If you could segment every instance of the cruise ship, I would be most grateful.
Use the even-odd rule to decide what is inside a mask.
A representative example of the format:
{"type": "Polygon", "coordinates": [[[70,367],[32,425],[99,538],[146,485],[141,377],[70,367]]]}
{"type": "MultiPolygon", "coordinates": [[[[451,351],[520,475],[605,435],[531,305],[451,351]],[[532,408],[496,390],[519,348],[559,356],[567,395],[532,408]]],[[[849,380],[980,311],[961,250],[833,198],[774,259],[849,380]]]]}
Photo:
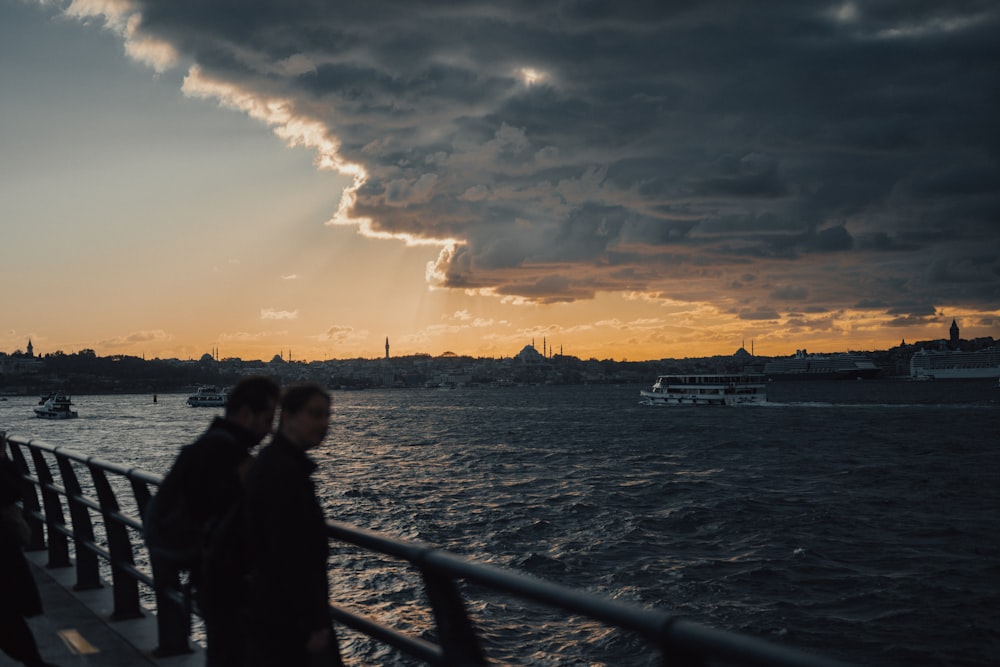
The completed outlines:
{"type": "Polygon", "coordinates": [[[763,373],[771,380],[816,380],[839,379],[866,379],[875,377],[881,372],[871,359],[863,355],[852,353],[842,353],[826,355],[809,354],[804,350],[797,350],[794,357],[774,359],[764,364],[763,373]]]}
{"type": "Polygon", "coordinates": [[[972,352],[952,350],[935,351],[923,349],[914,353],[910,361],[910,375],[912,379],[924,380],[929,379],[963,379],[1000,378],[1000,345],[972,352]]]}

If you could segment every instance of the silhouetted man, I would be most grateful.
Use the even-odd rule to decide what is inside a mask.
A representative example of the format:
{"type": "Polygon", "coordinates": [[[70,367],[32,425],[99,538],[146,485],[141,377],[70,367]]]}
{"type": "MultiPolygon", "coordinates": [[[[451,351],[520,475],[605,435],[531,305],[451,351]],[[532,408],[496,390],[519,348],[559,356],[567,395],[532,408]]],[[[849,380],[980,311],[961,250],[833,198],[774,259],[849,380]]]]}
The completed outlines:
{"type": "Polygon", "coordinates": [[[158,581],[158,586],[176,584],[176,569],[189,569],[201,613],[205,622],[207,643],[206,666],[213,667],[245,664],[245,642],[240,616],[243,602],[238,572],[230,580],[215,571],[211,577],[205,576],[205,550],[212,547],[212,535],[223,519],[237,508],[242,500],[244,478],[253,458],[250,452],[272,429],[281,388],[273,381],[263,377],[250,377],[240,381],[228,395],[224,417],[216,417],[206,432],[191,445],[183,447],[150,507],[145,520],[147,540],[154,563],[154,572],[173,573],[173,581],[158,581]]]}

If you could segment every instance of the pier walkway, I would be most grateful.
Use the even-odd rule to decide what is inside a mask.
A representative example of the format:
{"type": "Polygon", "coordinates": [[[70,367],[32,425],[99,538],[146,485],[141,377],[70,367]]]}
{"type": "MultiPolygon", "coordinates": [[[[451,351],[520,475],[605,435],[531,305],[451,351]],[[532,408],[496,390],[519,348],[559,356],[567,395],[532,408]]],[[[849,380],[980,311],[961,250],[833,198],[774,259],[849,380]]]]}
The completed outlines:
{"type": "MultiPolygon", "coordinates": [[[[64,667],[92,666],[113,667],[156,665],[163,667],[204,667],[204,654],[197,644],[191,643],[192,652],[168,657],[157,657],[154,653],[157,643],[156,617],[150,609],[144,617],[117,621],[111,620],[114,604],[110,587],[74,592],[75,574],[71,568],[50,569],[45,567],[47,553],[41,551],[27,553],[42,598],[45,614],[28,620],[44,659],[48,662],[64,667]]],[[[19,663],[0,651],[0,667],[19,667],[19,663]]]]}
{"type": "MultiPolygon", "coordinates": [[[[157,665],[183,667],[205,664],[202,651],[190,637],[192,603],[183,590],[163,583],[176,581],[178,572],[151,565],[142,536],[142,518],[148,503],[163,477],[39,441],[0,433],[0,446],[6,449],[23,477],[24,516],[33,533],[26,551],[43,597],[46,614],[30,621],[46,660],[61,665],[157,665]]],[[[496,610],[511,610],[524,603],[544,608],[567,625],[588,618],[645,642],[650,656],[659,656],[660,664],[676,667],[705,667],[712,665],[778,667],[846,667],[844,663],[745,635],[713,629],[656,609],[649,609],[538,579],[515,571],[475,562],[424,543],[408,541],[336,521],[326,521],[332,549],[353,551],[399,564],[410,576],[413,601],[428,610],[426,627],[399,629],[370,614],[371,610],[351,608],[331,600],[330,613],[335,624],[413,659],[413,663],[455,667],[484,667],[491,664],[477,620],[467,609],[485,599],[513,602],[493,605],[496,610]]],[[[17,664],[0,654],[0,667],[17,664]]],[[[517,665],[516,656],[503,662],[517,665]]],[[[535,638],[522,637],[528,645],[535,638]]]]}

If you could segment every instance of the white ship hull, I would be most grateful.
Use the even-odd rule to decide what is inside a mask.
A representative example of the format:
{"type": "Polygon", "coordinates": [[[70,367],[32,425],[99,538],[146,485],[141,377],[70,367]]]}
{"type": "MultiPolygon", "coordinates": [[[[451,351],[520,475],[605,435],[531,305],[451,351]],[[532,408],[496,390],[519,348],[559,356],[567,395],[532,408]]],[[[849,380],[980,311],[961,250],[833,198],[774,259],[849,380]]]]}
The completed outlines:
{"type": "Polygon", "coordinates": [[[1000,345],[972,352],[960,351],[934,351],[920,350],[911,357],[910,366],[910,376],[915,379],[983,379],[1000,377],[1000,345]]]}
{"type": "Polygon", "coordinates": [[[842,380],[867,379],[877,377],[881,371],[869,358],[859,354],[847,353],[828,355],[810,355],[804,350],[798,350],[793,358],[773,359],[765,364],[763,371],[768,378],[774,380],[842,380]]]}
{"type": "Polygon", "coordinates": [[[194,407],[225,407],[228,395],[226,391],[221,391],[214,387],[202,387],[197,390],[196,394],[189,396],[186,401],[187,405],[194,407]]]}
{"type": "Polygon", "coordinates": [[[678,375],[676,376],[660,376],[650,389],[639,391],[642,402],[649,405],[680,406],[733,406],[766,403],[766,384],[760,375],[678,375]]]}
{"type": "Polygon", "coordinates": [[[52,393],[42,397],[39,403],[39,407],[35,407],[34,410],[36,417],[44,419],[70,419],[78,417],[78,413],[69,408],[72,404],[69,395],[58,393],[52,393]]]}
{"type": "Polygon", "coordinates": [[[79,414],[75,411],[63,410],[46,410],[35,408],[36,417],[44,419],[51,419],[56,420],[77,418],[79,414]]]}
{"type": "Polygon", "coordinates": [[[1000,378],[1000,367],[989,367],[985,368],[941,368],[917,369],[911,376],[917,379],[925,378],[932,379],[981,379],[1000,378]]]}

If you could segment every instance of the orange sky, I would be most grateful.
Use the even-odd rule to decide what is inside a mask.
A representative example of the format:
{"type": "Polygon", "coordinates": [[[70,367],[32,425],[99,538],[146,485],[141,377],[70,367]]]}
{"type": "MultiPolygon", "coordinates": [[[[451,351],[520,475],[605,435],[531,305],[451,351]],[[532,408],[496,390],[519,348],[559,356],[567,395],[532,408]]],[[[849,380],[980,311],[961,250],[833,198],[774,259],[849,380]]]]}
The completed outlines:
{"type": "MultiPolygon", "coordinates": [[[[511,356],[533,341],[577,357],[638,360],[731,354],[743,344],[760,354],[885,349],[906,341],[944,338],[954,317],[964,338],[1000,335],[1000,228],[997,224],[996,168],[974,132],[997,130],[971,82],[988,62],[963,63],[959,41],[974,52],[984,26],[970,19],[956,35],[939,36],[936,63],[967,78],[925,76],[926,99],[968,94],[941,117],[915,87],[910,112],[932,132],[918,145],[899,135],[898,109],[883,103],[878,82],[899,77],[887,60],[867,60],[863,45],[908,49],[921,72],[922,43],[938,23],[889,39],[862,15],[810,17],[832,35],[826,47],[852,54],[868,79],[853,79],[857,108],[834,88],[814,91],[829,104],[814,108],[795,93],[809,80],[808,58],[777,17],[770,39],[789,56],[780,62],[748,58],[732,72],[712,68],[711,48],[735,50],[736,23],[710,18],[702,45],[674,18],[624,16],[600,28],[608,40],[633,19],[674,38],[648,40],[633,30],[637,53],[686,47],[686,59],[669,72],[621,51],[582,70],[545,45],[563,43],[568,55],[595,27],[583,23],[538,43],[526,34],[519,52],[498,63],[502,45],[478,34],[470,16],[444,41],[429,40],[422,54],[394,54],[395,41],[372,34],[366,53],[313,44],[305,30],[299,52],[275,61],[261,35],[239,34],[242,25],[199,25],[195,12],[161,25],[148,15],[139,23],[128,0],[113,5],[77,1],[64,13],[48,4],[16,3],[0,10],[0,219],[3,223],[0,351],[76,352],[190,359],[218,349],[220,357],[320,359],[383,356],[386,336],[393,354],[511,356]],[[770,82],[767,91],[740,88],[750,80],[770,82]],[[210,57],[215,47],[232,49],[229,60],[210,57]],[[565,112],[589,104],[591,116],[565,112]]],[[[395,23],[385,14],[387,36],[452,21],[448,14],[395,23]]]]}

